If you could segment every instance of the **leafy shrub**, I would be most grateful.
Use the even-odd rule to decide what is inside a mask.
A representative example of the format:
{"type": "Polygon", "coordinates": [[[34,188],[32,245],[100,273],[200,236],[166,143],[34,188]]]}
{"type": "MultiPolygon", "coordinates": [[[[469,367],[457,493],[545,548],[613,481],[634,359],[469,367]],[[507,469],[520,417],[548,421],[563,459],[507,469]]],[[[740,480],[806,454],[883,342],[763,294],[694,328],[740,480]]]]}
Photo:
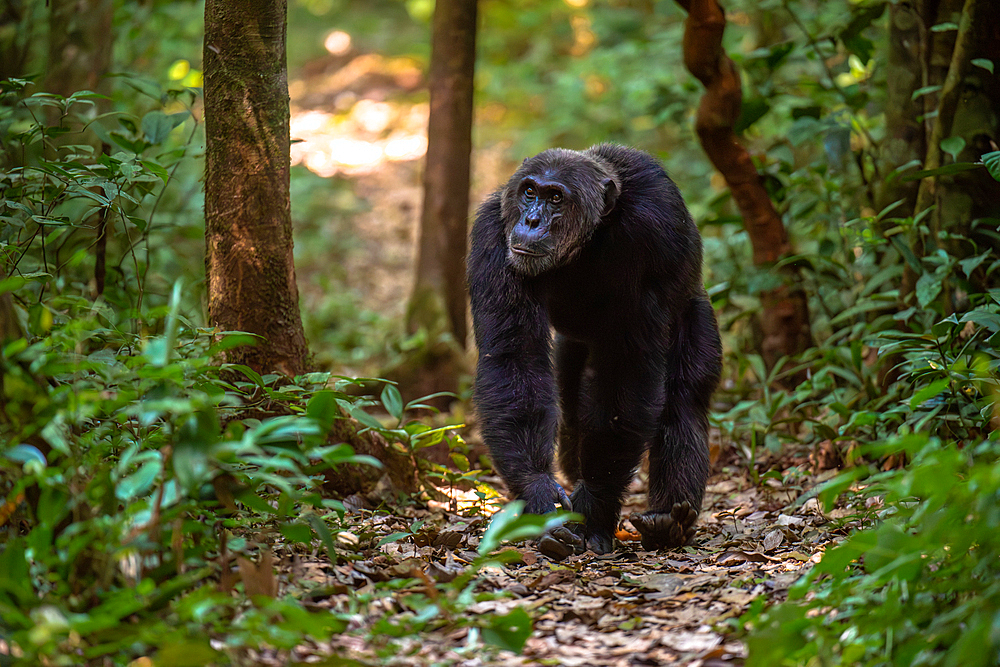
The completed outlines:
{"type": "MultiPolygon", "coordinates": [[[[0,486],[6,501],[0,579],[0,607],[4,635],[27,657],[82,654],[87,657],[137,655],[158,645],[164,619],[157,611],[169,605],[181,618],[195,599],[213,599],[211,615],[230,619],[239,605],[227,596],[189,590],[226,567],[226,553],[253,553],[255,545],[248,535],[279,531],[291,542],[319,542],[332,550],[331,525],[336,526],[343,509],[339,502],[320,497],[318,472],[332,465],[360,461],[346,445],[327,445],[325,437],[338,401],[350,405],[346,394],[324,388],[328,375],[302,378],[298,390],[274,386],[275,378],[261,377],[246,368],[213,366],[209,361],[218,347],[246,341],[233,335],[212,346],[210,333],[181,326],[176,289],[163,336],[147,338],[123,333],[112,309],[95,309],[86,301],[63,300],[64,310],[55,310],[49,334],[30,345],[24,337],[5,346],[2,356],[5,418],[0,427],[0,486]],[[261,405],[290,406],[267,418],[261,405]]],[[[189,628],[183,641],[168,650],[205,650],[212,624],[202,619],[200,634],[189,628]]],[[[230,637],[232,642],[266,641],[277,644],[274,627],[256,634],[249,628],[230,637]]],[[[320,627],[343,625],[335,618],[296,625],[295,640],[320,627]]],[[[256,612],[270,618],[289,613],[282,602],[256,612]]]]}
{"type": "MultiPolygon", "coordinates": [[[[749,666],[823,664],[864,665],[995,665],[1000,659],[1000,586],[996,583],[1000,577],[1000,445],[994,439],[961,449],[918,433],[888,442],[881,453],[903,450],[913,459],[910,467],[879,474],[867,480],[865,496],[883,495],[886,507],[875,527],[855,533],[823,556],[821,562],[791,589],[788,601],[760,615],[758,608],[743,618],[754,626],[749,638],[749,666]]],[[[830,484],[833,491],[858,474],[853,470],[830,484]]]]}

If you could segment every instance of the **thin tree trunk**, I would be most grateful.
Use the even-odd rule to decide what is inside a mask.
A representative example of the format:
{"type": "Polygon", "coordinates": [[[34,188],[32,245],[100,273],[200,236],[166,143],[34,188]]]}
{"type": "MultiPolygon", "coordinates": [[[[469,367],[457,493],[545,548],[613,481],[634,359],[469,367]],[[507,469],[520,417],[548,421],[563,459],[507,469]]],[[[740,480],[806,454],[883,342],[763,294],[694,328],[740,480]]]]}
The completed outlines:
{"type": "MultiPolygon", "coordinates": [[[[706,88],[699,106],[696,122],[696,131],[707,155],[726,180],[743,218],[751,242],[754,265],[769,265],[787,255],[791,249],[785,228],[746,149],[738,141],[734,128],[741,112],[742,94],[740,75],[735,65],[722,49],[722,38],[726,22],[724,12],[716,0],[676,0],[689,14],[686,21],[683,46],[685,66],[706,88]]],[[[797,278],[794,269],[786,268],[781,273],[787,285],[762,294],[761,326],[764,334],[760,352],[770,368],[783,356],[800,353],[812,345],[808,308],[805,292],[796,286],[797,278]]]]}
{"type": "MultiPolygon", "coordinates": [[[[927,144],[927,153],[923,169],[935,169],[941,166],[942,152],[940,145],[942,140],[951,136],[952,127],[962,88],[962,82],[969,65],[974,47],[974,35],[973,24],[977,0],[965,0],[956,40],[948,70],[938,102],[936,119],[933,124],[927,144]]],[[[921,180],[916,204],[915,213],[919,213],[929,207],[935,199],[937,177],[928,177],[921,180]]],[[[930,228],[934,240],[940,230],[938,216],[932,216],[936,223],[930,228]]]]}
{"type": "Polygon", "coordinates": [[[28,61],[34,34],[33,12],[29,0],[1,0],[0,5],[0,80],[23,77],[27,71],[28,61]]]}
{"type": "Polygon", "coordinates": [[[427,151],[415,287],[409,309],[408,328],[411,332],[423,325],[430,330],[440,327],[439,316],[446,317],[446,328],[461,346],[466,345],[466,298],[464,286],[472,141],[473,86],[477,16],[477,0],[439,0],[435,7],[429,80],[430,92],[430,109],[427,151]]]}
{"type": "Polygon", "coordinates": [[[477,0],[438,0],[434,12],[429,80],[430,110],[423,200],[414,287],[407,309],[407,330],[412,333],[423,327],[428,333],[428,349],[420,351],[391,372],[399,381],[404,395],[457,390],[467,336],[467,312],[465,284],[465,261],[467,246],[476,30],[477,26],[477,0]],[[449,333],[455,343],[449,344],[440,338],[442,333],[449,333]]]}
{"type": "Polygon", "coordinates": [[[278,371],[292,376],[306,370],[308,352],[301,321],[293,260],[289,189],[289,103],[286,66],[286,0],[207,0],[205,10],[204,74],[206,145],[205,206],[206,226],[206,264],[209,321],[220,329],[245,331],[262,336],[258,345],[225,352],[225,361],[245,364],[261,372],[278,371]]]}
{"type": "MultiPolygon", "coordinates": [[[[886,174],[903,165],[922,158],[926,152],[923,126],[920,118],[923,114],[922,101],[913,99],[913,93],[923,85],[920,47],[922,18],[911,4],[902,3],[889,5],[888,62],[886,79],[887,95],[885,110],[887,136],[880,146],[881,170],[886,174]]],[[[919,184],[915,182],[900,182],[897,178],[876,183],[876,206],[880,210],[900,199],[905,200],[903,207],[894,212],[893,217],[910,215],[915,204],[919,184]]]]}
{"type": "MultiPolygon", "coordinates": [[[[940,142],[952,136],[962,138],[966,145],[955,159],[959,162],[976,162],[985,153],[995,149],[998,128],[997,111],[1000,101],[1000,72],[993,72],[971,65],[973,59],[980,58],[994,62],[1000,59],[1000,5],[982,0],[946,0],[942,2],[924,2],[922,16],[926,34],[923,41],[924,85],[941,85],[939,93],[923,95],[926,142],[923,169],[935,169],[947,163],[940,142]],[[957,31],[932,32],[928,27],[945,22],[958,23],[957,31]]],[[[914,228],[910,235],[911,248],[918,258],[955,243],[952,237],[941,238],[942,231],[972,238],[977,244],[997,247],[991,233],[982,237],[972,224],[975,219],[1000,217],[1000,185],[983,170],[945,176],[933,176],[922,179],[913,211],[914,217],[930,209],[919,228],[914,228]]],[[[904,303],[912,299],[920,274],[907,264],[900,289],[900,298],[904,303]]],[[[941,291],[942,308],[947,313],[953,309],[951,286],[947,281],[941,291]]],[[[983,287],[993,284],[983,273],[973,279],[983,287]]]]}
{"type": "Polygon", "coordinates": [[[45,86],[46,91],[65,96],[81,90],[105,92],[102,78],[108,71],[111,60],[113,41],[112,34],[113,0],[50,0],[48,59],[45,86]]]}

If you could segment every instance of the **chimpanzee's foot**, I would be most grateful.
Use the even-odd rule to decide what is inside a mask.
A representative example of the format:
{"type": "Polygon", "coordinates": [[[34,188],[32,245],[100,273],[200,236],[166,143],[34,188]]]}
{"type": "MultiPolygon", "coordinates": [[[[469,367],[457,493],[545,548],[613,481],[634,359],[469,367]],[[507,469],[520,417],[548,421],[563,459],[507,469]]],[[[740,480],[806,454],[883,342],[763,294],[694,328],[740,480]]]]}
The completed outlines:
{"type": "Polygon", "coordinates": [[[686,545],[691,541],[694,535],[694,526],[699,513],[685,500],[680,503],[675,503],[669,513],[649,511],[642,513],[631,513],[630,521],[640,534],[643,549],[647,550],[670,549],[686,545]]]}
{"type": "Polygon", "coordinates": [[[579,554],[588,549],[599,555],[611,552],[614,548],[613,535],[607,532],[596,532],[588,531],[585,525],[577,523],[563,525],[549,531],[539,539],[538,548],[543,554],[555,560],[561,560],[575,553],[579,554]]]}

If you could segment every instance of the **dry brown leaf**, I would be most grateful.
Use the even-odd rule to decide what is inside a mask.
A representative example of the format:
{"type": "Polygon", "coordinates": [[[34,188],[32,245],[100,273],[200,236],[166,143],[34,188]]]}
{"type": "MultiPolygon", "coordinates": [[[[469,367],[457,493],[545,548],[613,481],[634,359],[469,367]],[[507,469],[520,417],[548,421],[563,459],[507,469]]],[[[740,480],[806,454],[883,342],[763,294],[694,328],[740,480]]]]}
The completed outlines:
{"type": "Polygon", "coordinates": [[[763,547],[764,551],[772,551],[782,544],[784,537],[782,531],[776,529],[767,534],[763,542],[763,547]]]}
{"type": "Polygon", "coordinates": [[[560,569],[540,576],[535,579],[526,586],[533,590],[544,590],[558,584],[574,582],[576,578],[576,574],[572,570],[560,569]]]}
{"type": "Polygon", "coordinates": [[[237,561],[241,578],[244,584],[244,590],[247,596],[252,597],[257,596],[276,597],[278,592],[278,582],[274,573],[274,557],[270,550],[266,549],[262,551],[259,565],[244,557],[237,555],[237,561]]]}

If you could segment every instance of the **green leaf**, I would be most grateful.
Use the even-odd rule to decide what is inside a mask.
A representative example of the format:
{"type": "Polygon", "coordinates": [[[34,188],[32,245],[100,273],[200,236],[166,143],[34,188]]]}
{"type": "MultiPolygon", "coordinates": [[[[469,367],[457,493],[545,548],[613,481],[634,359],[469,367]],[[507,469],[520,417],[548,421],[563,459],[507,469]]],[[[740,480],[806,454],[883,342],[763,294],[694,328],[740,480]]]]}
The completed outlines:
{"type": "Polygon", "coordinates": [[[951,175],[976,169],[980,166],[976,163],[957,162],[929,170],[922,170],[903,175],[899,178],[901,182],[907,182],[932,176],[945,175],[951,175]]]}
{"type": "Polygon", "coordinates": [[[367,413],[362,409],[356,405],[352,405],[349,411],[352,418],[353,418],[364,426],[381,432],[385,427],[373,416],[367,413]]]}
{"type": "Polygon", "coordinates": [[[24,464],[30,461],[36,461],[44,468],[47,464],[46,458],[36,447],[25,444],[19,444],[3,452],[4,456],[13,461],[24,464]]]}
{"type": "Polygon", "coordinates": [[[232,496],[246,507],[260,514],[276,514],[277,510],[261,498],[253,491],[249,489],[242,489],[232,496]]]}
{"type": "Polygon", "coordinates": [[[0,294],[2,294],[15,291],[21,288],[29,282],[24,276],[16,275],[0,280],[0,294]]]}
{"type": "MultiPolygon", "coordinates": [[[[213,334],[217,339],[208,351],[208,356],[214,356],[223,351],[245,345],[249,346],[253,346],[257,345],[259,341],[263,340],[261,336],[245,332],[235,331],[226,331],[213,334]]],[[[233,366],[242,371],[245,366],[233,366]]],[[[224,365],[223,369],[230,366],[224,365]]],[[[259,378],[259,374],[254,373],[259,378]]],[[[260,386],[264,386],[261,381],[260,386]]]]}
{"type": "Polygon", "coordinates": [[[331,429],[334,422],[340,415],[335,393],[330,390],[322,390],[313,395],[308,401],[306,409],[306,415],[316,421],[321,427],[324,433],[328,432],[331,429]]]}
{"type": "Polygon", "coordinates": [[[504,650],[520,653],[526,641],[530,637],[533,630],[531,618],[523,608],[517,607],[506,615],[493,617],[489,626],[482,629],[482,638],[488,643],[504,650]]]}
{"type": "Polygon", "coordinates": [[[522,514],[525,503],[519,499],[509,503],[493,516],[480,542],[478,549],[479,555],[485,555],[497,549],[503,541],[515,541],[535,538],[568,521],[583,521],[583,516],[574,513],[559,511],[543,515],[522,514]]]}
{"type": "Polygon", "coordinates": [[[398,541],[406,538],[410,536],[410,532],[394,532],[384,537],[378,541],[377,546],[382,546],[386,544],[398,541]]]}
{"type": "Polygon", "coordinates": [[[772,107],[764,97],[752,97],[744,100],[741,109],[741,113],[734,126],[734,131],[738,134],[742,133],[763,117],[772,107]]]}
{"type": "Polygon", "coordinates": [[[463,454],[456,452],[454,452],[449,455],[451,460],[458,470],[462,472],[468,472],[470,468],[468,457],[463,454]]]}
{"type": "Polygon", "coordinates": [[[311,544],[313,537],[313,530],[307,525],[300,523],[290,523],[279,526],[279,530],[284,537],[293,542],[304,544],[311,544]]]}
{"type": "Polygon", "coordinates": [[[169,173],[165,168],[155,162],[143,160],[145,161],[140,161],[144,168],[159,178],[165,184],[169,181],[169,173]]]}
{"type": "Polygon", "coordinates": [[[313,513],[309,513],[304,516],[320,539],[327,551],[327,556],[334,559],[334,542],[330,530],[321,517],[313,513]]]}
{"type": "Polygon", "coordinates": [[[924,95],[931,93],[940,91],[943,87],[940,85],[931,85],[916,89],[911,96],[911,100],[915,100],[924,95]]]}
{"type": "Polygon", "coordinates": [[[942,288],[941,279],[934,274],[924,274],[919,279],[916,286],[916,295],[919,303],[922,308],[926,308],[938,295],[942,288]]]}
{"type": "Polygon", "coordinates": [[[957,160],[957,157],[965,147],[966,143],[965,139],[959,136],[951,136],[941,141],[940,146],[943,151],[952,156],[953,160],[957,160]]]}
{"type": "Polygon", "coordinates": [[[953,22],[942,22],[931,27],[931,32],[945,32],[949,31],[958,30],[959,26],[953,22]]]}
{"type": "Polygon", "coordinates": [[[925,402],[941,394],[949,385],[950,380],[947,378],[941,378],[922,388],[913,395],[910,400],[910,405],[911,409],[915,409],[925,402]]]}
{"type": "MultiPolygon", "coordinates": [[[[24,538],[13,536],[8,536],[4,545],[4,549],[0,550],[0,591],[12,593],[27,609],[39,603],[32,589],[32,578],[29,573],[28,561],[26,555],[24,538]]],[[[12,626],[5,624],[8,629],[12,626]]],[[[4,609],[5,616],[8,610],[4,609]]]]}
{"type": "Polygon", "coordinates": [[[120,481],[115,488],[115,494],[118,499],[128,501],[143,496],[153,485],[162,470],[162,462],[158,459],[146,462],[134,473],[120,481]]]}
{"type": "MultiPolygon", "coordinates": [[[[224,369],[232,369],[238,371],[263,390],[266,386],[266,385],[261,375],[249,367],[241,364],[225,364],[221,367],[224,369]]],[[[235,337],[227,337],[227,340],[235,337]]]]}
{"type": "Polygon", "coordinates": [[[157,144],[163,142],[169,135],[172,130],[184,122],[188,116],[188,112],[183,112],[172,114],[169,116],[158,110],[153,110],[146,114],[143,118],[141,123],[142,129],[147,141],[151,144],[157,144]]]}
{"type": "Polygon", "coordinates": [[[403,415],[403,403],[401,395],[397,387],[391,384],[386,383],[381,393],[381,401],[387,412],[397,420],[401,420],[403,415]]]}
{"type": "Polygon", "coordinates": [[[1000,151],[983,154],[981,159],[982,163],[987,169],[990,174],[995,180],[1000,181],[1000,151]]]}
{"type": "Polygon", "coordinates": [[[961,323],[972,322],[993,332],[1000,331],[1000,313],[980,309],[968,312],[963,315],[960,321],[961,323]]]}
{"type": "Polygon", "coordinates": [[[991,60],[983,58],[977,58],[970,61],[972,65],[980,67],[990,72],[991,74],[994,73],[994,64],[991,60]]]}

